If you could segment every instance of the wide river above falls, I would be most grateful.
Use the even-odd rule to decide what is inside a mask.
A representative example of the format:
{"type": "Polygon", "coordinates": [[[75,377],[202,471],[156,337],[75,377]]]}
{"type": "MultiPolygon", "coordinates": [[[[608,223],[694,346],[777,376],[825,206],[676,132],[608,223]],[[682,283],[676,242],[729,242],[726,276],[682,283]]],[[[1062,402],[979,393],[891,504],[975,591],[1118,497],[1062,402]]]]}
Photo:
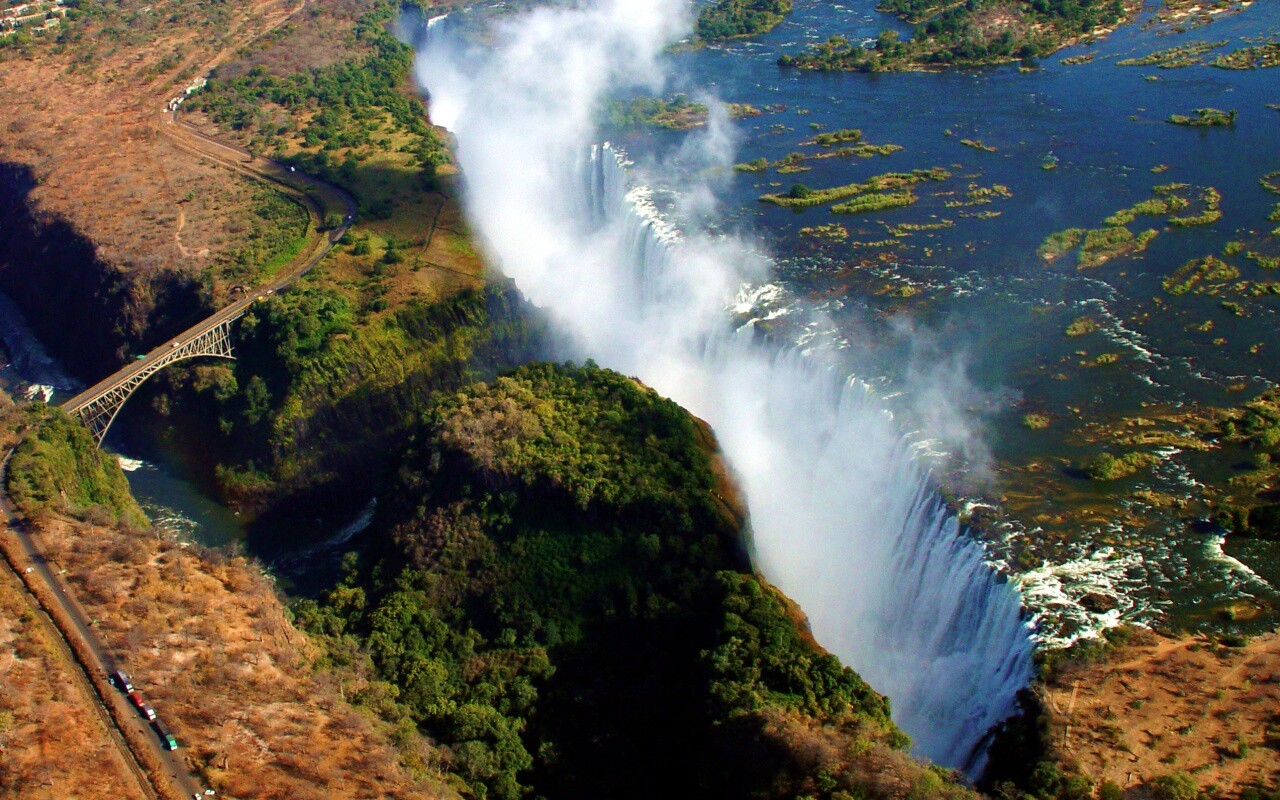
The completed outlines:
{"type": "MultiPolygon", "coordinates": [[[[1280,581],[1280,546],[1253,540],[1223,541],[1206,522],[1165,509],[1131,506],[1140,526],[1083,512],[1116,486],[1092,484],[1074,468],[1100,449],[1080,435],[1091,424],[1195,405],[1233,407],[1280,380],[1280,356],[1275,337],[1280,296],[1245,298],[1229,289],[1173,297],[1161,281],[1192,258],[1222,254],[1229,241],[1269,257],[1280,255],[1280,238],[1268,217],[1280,200],[1259,183],[1280,165],[1280,70],[1225,70],[1207,65],[1217,55],[1280,37],[1280,4],[1260,3],[1182,33],[1144,17],[1097,43],[1069,48],[1035,63],[939,73],[862,74],[781,69],[776,59],[840,33],[856,43],[901,26],[866,2],[796,2],[793,15],[764,38],[675,54],[676,92],[754,106],[764,113],[732,121],[737,163],[833,151],[812,142],[817,133],[857,128],[864,142],[902,146],[888,156],[809,158],[797,172],[725,170],[710,181],[719,203],[711,226],[746,235],[779,264],[775,283],[745,292],[739,312],[776,335],[798,342],[829,340],[846,349],[860,376],[882,382],[886,396],[919,390],[919,373],[952,371],[965,377],[939,387],[965,393],[969,454],[941,437],[922,446],[970,458],[958,481],[963,497],[996,504],[1019,488],[1008,479],[1032,462],[1053,465],[1032,492],[1041,498],[994,514],[986,532],[996,560],[1010,564],[1032,609],[1043,614],[1042,641],[1057,642],[1123,620],[1218,626],[1225,606],[1240,600],[1274,610],[1280,581]],[[1193,209],[1209,186],[1221,193],[1222,219],[1211,225],[1170,228],[1162,217],[1139,217],[1129,228],[1159,231],[1146,250],[1081,271],[1070,257],[1045,261],[1036,252],[1047,235],[1070,228],[1100,228],[1107,215],[1153,197],[1154,186],[1181,183],[1193,209]],[[828,204],[799,211],[759,202],[761,194],[786,192],[797,182],[815,190],[857,182],[877,174],[943,167],[952,177],[914,188],[919,200],[907,208],[857,215],[830,214],[828,204]],[[1190,67],[1118,66],[1116,62],[1195,42],[1223,43],[1190,67]],[[1208,106],[1238,113],[1232,127],[1192,128],[1165,121],[1208,106]],[[1065,327],[1085,315],[1099,326],[1090,337],[1067,337],[1065,327]],[[1031,410],[1055,420],[1048,430],[1030,431],[1021,420],[1031,410]],[[800,231],[837,223],[848,238],[832,239],[800,231]]],[[[1196,454],[1163,448],[1159,465],[1123,489],[1185,498],[1230,475],[1196,454]]],[[[696,131],[616,132],[642,176],[654,156],[674,154],[696,131]]],[[[1280,275],[1238,255],[1239,280],[1266,283],[1280,275]]],[[[1265,610],[1252,626],[1273,627],[1275,616],[1265,610]]],[[[911,421],[929,433],[931,419],[911,421]]]]}

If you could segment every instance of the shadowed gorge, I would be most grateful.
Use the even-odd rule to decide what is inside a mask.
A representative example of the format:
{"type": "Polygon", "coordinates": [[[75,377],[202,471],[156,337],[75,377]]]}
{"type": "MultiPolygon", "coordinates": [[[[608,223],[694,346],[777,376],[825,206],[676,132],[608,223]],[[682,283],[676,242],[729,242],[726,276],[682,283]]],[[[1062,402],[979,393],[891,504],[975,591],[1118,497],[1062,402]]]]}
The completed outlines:
{"type": "Polygon", "coordinates": [[[426,416],[373,525],[376,544],[320,605],[303,603],[298,617],[310,630],[330,632],[335,655],[349,636],[363,643],[382,677],[399,688],[394,701],[408,718],[446,746],[452,769],[490,797],[513,799],[529,792],[560,798],[741,797],[901,797],[914,790],[935,796],[968,796],[897,750],[907,741],[888,718],[888,702],[806,635],[798,608],[749,570],[734,498],[725,495],[714,440],[682,409],[631,379],[593,367],[533,365],[442,399],[426,416]]]}
{"type": "Polygon", "coordinates": [[[193,798],[568,800],[1280,800],[1280,363],[1273,339],[1280,313],[1279,4],[1228,0],[859,0],[410,0],[10,0],[0,12],[0,608],[0,793],[33,800],[193,798]],[[75,409],[121,381],[141,382],[107,434],[75,409]]]}
{"type": "Polygon", "coordinates": [[[162,338],[155,336],[180,329],[184,321],[208,309],[197,280],[166,271],[152,277],[131,276],[100,261],[93,244],[64,219],[36,211],[27,198],[37,183],[30,169],[19,165],[0,164],[0,264],[0,288],[23,309],[43,344],[81,380],[94,380],[119,365],[138,349],[148,349],[162,338]],[[66,325],[68,319],[81,320],[80,325],[66,325]]]}

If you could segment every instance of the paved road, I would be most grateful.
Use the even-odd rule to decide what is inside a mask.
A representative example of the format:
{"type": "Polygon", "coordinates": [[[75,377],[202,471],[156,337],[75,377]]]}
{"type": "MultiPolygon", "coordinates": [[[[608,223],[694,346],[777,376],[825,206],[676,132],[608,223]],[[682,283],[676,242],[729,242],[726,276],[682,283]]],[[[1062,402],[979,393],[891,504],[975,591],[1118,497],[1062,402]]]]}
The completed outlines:
{"type": "MultiPolygon", "coordinates": [[[[97,697],[101,714],[130,765],[141,780],[149,798],[157,795],[140,764],[145,763],[133,750],[133,743],[145,741],[156,761],[164,765],[165,775],[153,776],[169,785],[160,788],[163,795],[191,796],[203,792],[203,783],[189,771],[181,750],[168,751],[150,725],[119,691],[100,692],[92,677],[84,674],[80,661],[72,657],[72,667],[85,680],[86,690],[97,697]],[[122,734],[118,722],[122,720],[138,734],[131,740],[122,734]]],[[[102,676],[107,676],[118,668],[116,661],[98,638],[87,615],[67,590],[66,584],[60,577],[60,570],[45,557],[21,520],[17,518],[3,490],[5,474],[13,451],[9,449],[0,463],[0,512],[8,526],[14,533],[25,556],[28,579],[33,577],[47,587],[49,596],[56,602],[63,620],[69,620],[71,629],[67,631],[53,620],[53,628],[71,655],[77,649],[71,640],[77,638],[82,646],[79,650],[91,653],[102,676]]],[[[145,681],[136,679],[135,687],[146,697],[145,681]]],[[[163,706],[156,711],[163,717],[163,706]]]]}
{"type": "MultiPolygon", "coordinates": [[[[181,148],[294,195],[307,208],[318,235],[311,246],[267,283],[194,325],[140,359],[134,360],[63,404],[71,411],[153,363],[172,350],[171,341],[186,341],[244,313],[251,304],[293,283],[315,267],[352,225],[358,208],[355,198],[342,189],[268,159],[255,157],[241,148],[206,135],[181,121],[177,111],[165,113],[161,131],[181,148]],[[320,230],[331,214],[341,215],[342,223],[326,233],[320,230]]],[[[95,634],[92,624],[16,515],[3,492],[4,476],[13,449],[8,450],[0,464],[0,513],[14,532],[28,563],[27,579],[33,577],[44,584],[73,630],[65,631],[54,625],[70,651],[74,651],[69,637],[77,637],[105,675],[118,669],[114,659],[95,634]]],[[[97,692],[102,703],[113,705],[114,715],[100,708],[130,764],[138,771],[139,760],[114,723],[120,720],[136,728],[168,775],[156,777],[171,784],[160,788],[166,794],[176,791],[184,798],[203,792],[203,784],[189,772],[181,751],[170,751],[161,745],[157,734],[119,691],[97,692]]],[[[131,676],[139,690],[146,696],[145,676],[131,676]]],[[[147,781],[140,775],[149,798],[156,795],[147,781]]],[[[84,676],[95,693],[100,685],[84,676]]],[[[163,717],[163,708],[156,710],[163,717]]]]}
{"type": "Polygon", "coordinates": [[[284,165],[269,159],[251,156],[247,151],[196,131],[178,118],[177,112],[165,113],[163,132],[181,147],[256,179],[264,181],[299,196],[311,215],[318,233],[311,247],[279,271],[271,281],[199,322],[150,352],[144,358],[133,361],[62,404],[69,411],[74,411],[160,359],[172,351],[172,342],[185,342],[216,327],[227,320],[241,316],[252,303],[289,285],[306,274],[323,259],[351,226],[358,209],[355,199],[342,189],[310,176],[292,171],[284,165]],[[343,223],[326,233],[319,231],[329,214],[340,214],[343,223]]]}
{"type": "MultiPolygon", "coordinates": [[[[298,173],[270,159],[256,158],[240,148],[205,135],[184,124],[175,112],[167,114],[162,130],[180,147],[258,180],[265,181],[298,197],[309,211],[319,235],[310,247],[284,268],[269,282],[216,312],[141,358],[130,363],[62,404],[71,411],[170,353],[172,341],[184,342],[244,313],[253,303],[293,283],[308,272],[325,257],[351,225],[357,212],[356,200],[345,191],[310,176],[298,173]],[[342,224],[327,232],[319,232],[329,214],[341,214],[342,224]]],[[[96,637],[90,623],[22,524],[14,515],[2,491],[3,475],[11,450],[0,465],[0,508],[17,537],[35,577],[47,586],[74,629],[67,634],[79,637],[106,675],[118,668],[113,657],[96,637]]],[[[204,786],[186,769],[181,750],[175,752],[165,749],[148,723],[135,711],[120,692],[112,692],[100,699],[117,706],[115,719],[128,719],[150,744],[156,758],[165,766],[168,779],[185,798],[202,791],[204,786]]],[[[145,676],[132,676],[145,697],[145,676]]],[[[128,758],[137,763],[131,751],[128,758]]]]}
{"type": "MultiPolygon", "coordinates": [[[[82,669],[73,651],[55,622],[18,574],[5,574],[4,583],[11,583],[14,589],[25,603],[36,624],[44,628],[54,649],[67,668],[75,687],[71,692],[79,694],[79,702],[86,704],[95,713],[105,732],[121,758],[121,764],[136,781],[137,795],[152,800],[159,800],[150,780],[102,701],[89,678],[82,669]]],[[[72,702],[77,698],[62,696],[63,701],[72,702]]]]}

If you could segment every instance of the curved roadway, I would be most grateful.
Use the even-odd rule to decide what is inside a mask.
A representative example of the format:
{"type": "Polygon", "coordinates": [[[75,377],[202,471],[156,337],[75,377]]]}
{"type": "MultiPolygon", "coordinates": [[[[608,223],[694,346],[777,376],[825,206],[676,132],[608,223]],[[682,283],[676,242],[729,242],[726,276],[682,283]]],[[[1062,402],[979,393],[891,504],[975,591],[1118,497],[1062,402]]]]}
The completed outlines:
{"type": "Polygon", "coordinates": [[[295,282],[322,260],[351,226],[358,209],[356,201],[348,192],[311,176],[296,172],[274,160],[254,156],[242,149],[199,132],[178,118],[178,112],[165,113],[162,131],[181,148],[286,191],[301,201],[311,215],[317,233],[316,240],[309,249],[279,271],[270,282],[249,292],[242,298],[224,307],[146,354],[144,358],[132,361],[62,404],[63,408],[72,413],[133,375],[144,370],[169,352],[173,342],[184,342],[243,314],[256,301],[295,282]],[[326,216],[339,213],[343,223],[326,233],[322,230],[326,216]]]}
{"type": "MultiPolygon", "coordinates": [[[[317,236],[312,245],[268,282],[188,328],[138,360],[133,361],[62,404],[71,413],[171,351],[171,341],[187,341],[231,319],[241,316],[253,303],[295,282],[318,264],[349,229],[357,212],[357,201],[346,191],[313,177],[296,172],[273,160],[252,156],[247,151],[194,130],[173,112],[167,113],[161,130],[183,149],[261,181],[266,181],[300,199],[312,217],[317,236]],[[342,224],[327,232],[321,230],[328,214],[341,214],[342,224]]],[[[57,627],[71,649],[71,637],[78,638],[104,675],[115,671],[116,661],[95,635],[91,623],[54,572],[21,521],[14,516],[1,490],[0,509],[16,536],[31,571],[21,576],[43,582],[71,630],[57,627]]],[[[190,773],[181,753],[165,749],[148,723],[129,705],[121,692],[102,691],[101,681],[90,680],[104,706],[110,706],[115,725],[133,725],[168,773],[155,788],[170,796],[175,789],[185,797],[204,791],[198,779],[190,773]]],[[[11,450],[0,464],[0,490],[3,486],[3,475],[11,450]]]]}

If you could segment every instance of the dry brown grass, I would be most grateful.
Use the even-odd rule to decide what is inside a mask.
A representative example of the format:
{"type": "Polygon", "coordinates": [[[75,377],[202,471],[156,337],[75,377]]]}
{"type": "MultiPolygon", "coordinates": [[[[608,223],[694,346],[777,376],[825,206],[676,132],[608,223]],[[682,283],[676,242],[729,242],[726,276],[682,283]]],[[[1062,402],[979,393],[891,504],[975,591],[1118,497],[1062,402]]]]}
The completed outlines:
{"type": "Polygon", "coordinates": [[[261,46],[242,51],[218,69],[218,77],[230,79],[242,76],[256,66],[264,67],[274,74],[288,74],[338,63],[357,54],[350,35],[360,17],[376,5],[372,0],[325,0],[321,14],[317,5],[313,5],[293,17],[290,21],[273,32],[261,46]]]}
{"type": "Polygon", "coordinates": [[[93,705],[96,700],[86,693],[72,671],[77,669],[59,646],[45,619],[35,612],[6,564],[0,573],[0,798],[27,800],[74,800],[78,798],[139,798],[145,796],[93,705]]]}
{"type": "Polygon", "coordinates": [[[1109,780],[1126,789],[1176,771],[1190,772],[1202,789],[1216,785],[1217,797],[1234,797],[1246,786],[1273,783],[1280,775],[1280,755],[1276,738],[1280,729],[1280,632],[1257,638],[1240,648],[1228,648],[1199,637],[1170,638],[1152,635],[1118,651],[1107,663],[1069,669],[1046,688],[1046,706],[1051,723],[1051,744],[1059,759],[1098,781],[1109,780]]]}
{"type": "Polygon", "coordinates": [[[907,800],[923,798],[934,800],[977,800],[981,797],[958,781],[946,782],[937,773],[914,759],[904,751],[894,749],[879,741],[879,732],[868,730],[866,736],[850,735],[849,730],[838,730],[788,712],[770,711],[751,716],[759,725],[758,738],[785,751],[798,773],[806,777],[797,782],[798,796],[819,794],[810,776],[828,775],[833,785],[851,796],[880,800],[907,800]]]}
{"type": "MultiPolygon", "coordinates": [[[[166,134],[161,107],[194,79],[215,66],[221,76],[236,76],[258,65],[282,75],[360,56],[362,44],[351,34],[357,21],[373,4],[368,0],[299,3],[292,0],[260,0],[246,5],[201,3],[196,0],[118,0],[118,14],[138,13],[149,7],[148,16],[166,23],[132,37],[102,36],[97,20],[71,22],[82,37],[59,51],[47,41],[34,46],[27,57],[0,61],[0,161],[29,164],[39,182],[29,198],[37,216],[64,218],[95,245],[100,260],[141,278],[172,271],[199,276],[244,246],[259,187],[224,166],[192,155],[166,134]],[[214,13],[226,13],[226,20],[213,21],[214,13]]],[[[363,201],[392,198],[395,210],[390,220],[361,220],[353,234],[370,237],[373,252],[361,258],[339,248],[321,271],[363,304],[378,296],[393,308],[406,298],[438,299],[478,283],[485,267],[473,247],[453,193],[417,190],[418,172],[410,154],[398,152],[405,135],[389,133],[391,144],[369,154],[358,191],[363,201]],[[390,267],[378,262],[390,241],[397,245],[406,261],[390,267]]],[[[138,320],[149,319],[156,289],[142,279],[131,286],[129,304],[138,320]]],[[[244,135],[204,125],[204,131],[244,143],[244,135]]],[[[215,298],[226,288],[214,283],[215,298]]],[[[186,119],[200,125],[199,114],[186,119]]]]}
{"type": "Polygon", "coordinates": [[[95,42],[97,22],[82,20],[71,24],[83,27],[83,44],[56,53],[46,42],[34,47],[28,57],[4,60],[0,77],[0,160],[31,165],[40,183],[30,198],[40,213],[66,218],[96,245],[103,260],[128,271],[192,270],[238,245],[231,223],[249,207],[245,182],[221,167],[198,160],[176,147],[160,133],[162,105],[191,79],[241,46],[283,22],[296,5],[286,0],[268,0],[237,6],[226,29],[215,32],[202,27],[199,5],[184,0],[150,3],[122,1],[120,12],[151,6],[149,14],[183,20],[183,24],[165,24],[143,44],[95,42]],[[168,59],[174,63],[168,69],[156,69],[168,59]]]}
{"type": "Polygon", "coordinates": [[[68,571],[69,582],[86,611],[98,620],[98,636],[117,654],[139,688],[174,730],[192,765],[222,796],[264,798],[446,797],[453,794],[433,771],[435,752],[420,741],[403,754],[392,747],[388,727],[346,702],[344,697],[367,686],[367,676],[316,671],[312,666],[318,650],[289,621],[269,579],[243,558],[227,558],[143,534],[133,534],[53,520],[46,524],[39,538],[46,552],[68,571]],[[419,765],[421,778],[414,778],[401,760],[419,765]]]}

